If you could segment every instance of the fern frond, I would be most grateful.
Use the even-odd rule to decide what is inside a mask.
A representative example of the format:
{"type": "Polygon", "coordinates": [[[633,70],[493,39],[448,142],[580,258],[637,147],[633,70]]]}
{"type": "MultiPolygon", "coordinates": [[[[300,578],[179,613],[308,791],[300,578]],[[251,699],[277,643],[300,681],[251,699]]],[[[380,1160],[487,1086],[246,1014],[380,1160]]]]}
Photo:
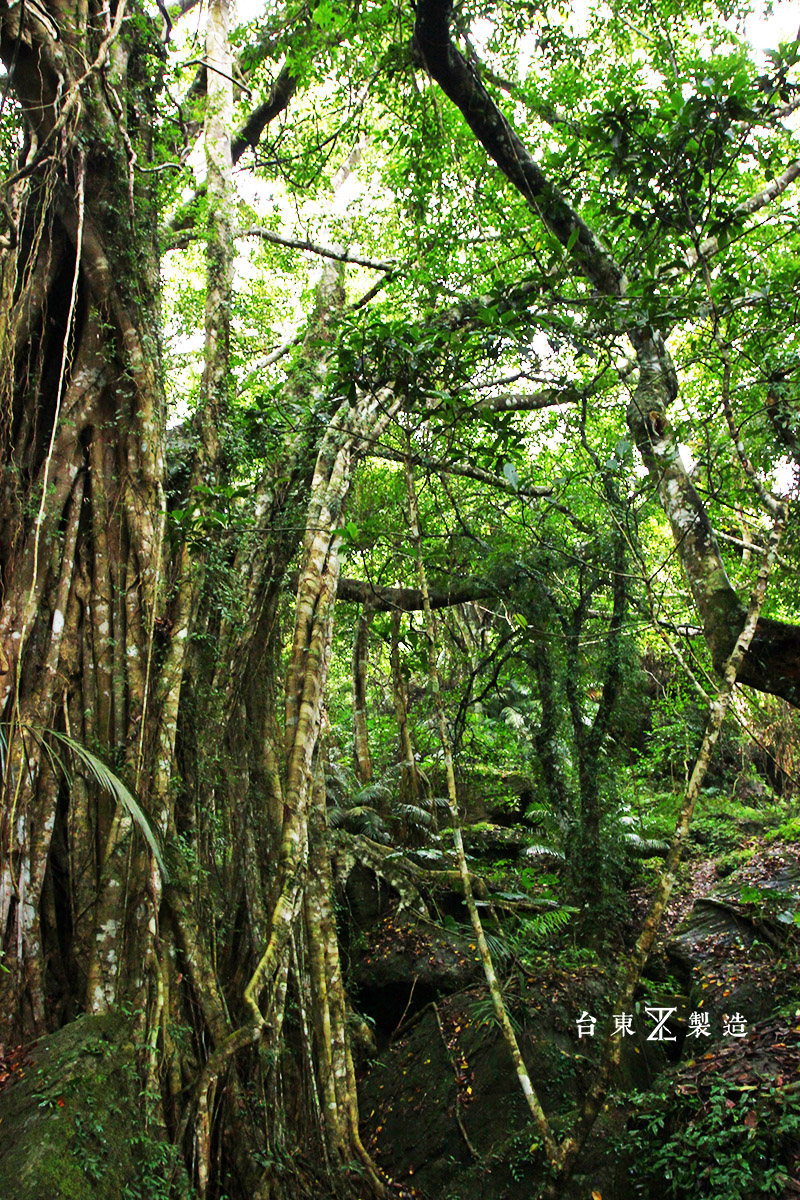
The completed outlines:
{"type": "Polygon", "coordinates": [[[542,843],[532,843],[525,846],[522,851],[522,855],[527,858],[550,860],[556,862],[566,862],[566,857],[564,851],[553,846],[542,843]]]}
{"type": "Polygon", "coordinates": [[[545,910],[525,919],[518,938],[534,945],[547,940],[564,927],[571,919],[577,909],[571,906],[560,906],[545,910]]]}

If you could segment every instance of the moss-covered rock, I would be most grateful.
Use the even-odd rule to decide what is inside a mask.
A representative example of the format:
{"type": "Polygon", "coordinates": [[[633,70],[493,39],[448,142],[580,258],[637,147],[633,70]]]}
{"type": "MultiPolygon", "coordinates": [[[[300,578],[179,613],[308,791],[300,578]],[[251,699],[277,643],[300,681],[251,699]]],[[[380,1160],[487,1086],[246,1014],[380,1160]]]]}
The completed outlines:
{"type": "MultiPolygon", "coordinates": [[[[377,1162],[395,1179],[411,1183],[428,1200],[532,1200],[541,1193],[548,1174],[506,1046],[491,1014],[485,988],[479,986],[429,1006],[405,1036],[394,1039],[362,1082],[360,1093],[365,1139],[377,1162]]],[[[576,1040],[575,1014],[598,1005],[603,991],[602,980],[563,972],[520,994],[507,988],[506,999],[514,1019],[520,1022],[519,1045],[539,1095],[559,1135],[567,1132],[589,1084],[600,1042],[576,1040]]],[[[595,1189],[607,1200],[631,1200],[628,1170],[622,1150],[625,1114],[611,1106],[601,1115],[579,1165],[579,1172],[563,1200],[586,1200],[595,1189]]],[[[647,1042],[644,1028],[623,1043],[623,1060],[617,1081],[620,1088],[647,1087],[667,1063],[662,1045],[647,1042]]]]}
{"type": "Polygon", "coordinates": [[[0,1092],[0,1200],[156,1200],[167,1195],[163,1170],[170,1148],[146,1136],[139,1098],[140,1084],[135,1062],[135,1049],[129,1023],[119,1014],[84,1016],[34,1045],[23,1065],[0,1092]]]}

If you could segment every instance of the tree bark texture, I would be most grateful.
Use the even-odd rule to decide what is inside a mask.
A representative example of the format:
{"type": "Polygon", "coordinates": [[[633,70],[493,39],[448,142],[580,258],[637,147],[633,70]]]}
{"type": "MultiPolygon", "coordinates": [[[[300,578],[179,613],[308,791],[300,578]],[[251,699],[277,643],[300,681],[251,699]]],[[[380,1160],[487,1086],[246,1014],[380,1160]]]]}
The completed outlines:
{"type": "MultiPolygon", "coordinates": [[[[130,47],[119,40],[124,5],[111,23],[92,32],[65,13],[58,42],[46,24],[19,8],[3,10],[0,52],[8,66],[17,55],[12,80],[27,121],[27,139],[10,193],[14,225],[3,261],[3,476],[0,518],[3,597],[0,618],[2,713],[8,736],[0,876],[0,922],[9,972],[2,980],[7,1008],[22,1029],[41,1029],[60,987],[64,1005],[80,990],[88,1007],[101,1010],[120,993],[123,978],[142,988],[152,933],[146,914],[150,867],[138,844],[118,875],[112,865],[130,847],[131,821],[92,786],[77,790],[75,812],[66,802],[65,782],[41,747],[48,729],[57,728],[89,746],[103,747],[107,757],[148,788],[156,775],[159,742],[169,741],[170,712],[153,715],[152,622],[173,608],[163,581],[163,402],[158,375],[153,210],[147,189],[134,184],[130,158],[135,140],[147,152],[138,122],[146,113],[117,107],[140,67],[130,47]],[[95,836],[80,845],[81,861],[66,872],[72,952],[54,963],[43,947],[37,911],[52,844],[67,844],[88,823],[95,836]],[[82,146],[75,134],[86,122],[89,101],[97,137],[82,146]],[[94,905],[80,904],[87,892],[96,896],[94,905]]],[[[153,794],[152,820],[159,825],[158,805],[153,794]]]]}
{"type": "MultiPolygon", "coordinates": [[[[300,423],[254,484],[252,533],[241,538],[225,565],[238,586],[229,611],[221,611],[208,578],[206,500],[221,478],[225,449],[220,433],[228,401],[232,250],[231,193],[231,70],[227,0],[211,0],[208,23],[205,136],[209,225],[204,369],[189,471],[169,506],[181,505],[183,517],[167,517],[167,415],[161,387],[156,211],[148,165],[153,84],[145,38],[123,25],[127,11],[59,7],[56,32],[31,6],[0,4],[0,52],[26,119],[26,137],[7,196],[0,277],[2,491],[0,495],[0,717],[6,742],[0,851],[3,1039],[12,1042],[56,1027],[82,1010],[100,1012],[126,1001],[137,1010],[148,1118],[184,1149],[200,1196],[234,1179],[240,1195],[291,1196],[291,1176],[256,1166],[258,1157],[288,1162],[297,1143],[325,1150],[333,1180],[357,1166],[350,1194],[383,1189],[360,1142],[324,829],[324,789],[313,792],[338,573],[337,534],[354,466],[398,409],[399,394],[380,392],[330,404],[326,431],[300,423]],[[297,518],[307,521],[292,650],[285,680],[278,673],[279,603],[285,567],[297,550],[297,518]],[[138,816],[67,747],[70,741],[95,757],[140,802],[138,816]],[[286,1034],[287,994],[303,1003],[305,1025],[286,1034]],[[169,846],[167,881],[141,832],[169,846]],[[270,1109],[266,1124],[253,1097],[262,1095],[270,1109]],[[275,708],[285,690],[285,734],[275,708]]],[[[297,369],[286,385],[302,397],[321,375],[342,293],[338,266],[323,277],[297,369]]],[[[158,23],[135,11],[139,29],[158,23]]]]}

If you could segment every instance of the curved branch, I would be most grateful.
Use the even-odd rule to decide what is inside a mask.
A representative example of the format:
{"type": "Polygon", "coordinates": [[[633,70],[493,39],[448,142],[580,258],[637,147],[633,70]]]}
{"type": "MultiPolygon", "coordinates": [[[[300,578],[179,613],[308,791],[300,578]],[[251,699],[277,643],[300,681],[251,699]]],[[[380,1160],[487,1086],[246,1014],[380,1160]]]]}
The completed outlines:
{"type": "Polygon", "coordinates": [[[623,271],[597,236],[544,174],[527,148],[501,112],[477,75],[450,40],[450,24],[453,8],[452,0],[419,0],[415,29],[416,42],[431,75],[461,112],[472,131],[502,171],[576,261],[582,272],[603,294],[614,296],[624,294],[626,281],[623,271]]]}

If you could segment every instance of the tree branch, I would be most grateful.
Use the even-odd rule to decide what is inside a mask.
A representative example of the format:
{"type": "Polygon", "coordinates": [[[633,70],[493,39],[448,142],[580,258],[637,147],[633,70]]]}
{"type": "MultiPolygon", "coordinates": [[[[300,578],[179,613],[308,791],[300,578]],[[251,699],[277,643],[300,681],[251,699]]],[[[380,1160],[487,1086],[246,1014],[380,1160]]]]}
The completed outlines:
{"type": "MultiPolygon", "coordinates": [[[[420,455],[413,455],[413,462],[430,472],[456,475],[487,483],[491,486],[521,497],[537,499],[552,496],[553,490],[552,486],[542,485],[521,485],[515,488],[504,478],[500,478],[493,473],[471,464],[432,460],[420,455]]],[[[399,462],[405,462],[405,456],[389,447],[375,446],[371,452],[371,457],[399,462]]]]}
{"type": "Polygon", "coordinates": [[[603,294],[614,296],[624,294],[626,283],[623,271],[597,236],[544,174],[529,151],[486,90],[480,79],[451,41],[450,27],[453,5],[451,0],[420,0],[417,7],[415,38],[430,74],[459,109],[475,135],[503,172],[577,263],[581,271],[603,294]]]}
{"type": "MultiPolygon", "coordinates": [[[[745,609],[730,583],[709,516],[680,459],[677,440],[666,413],[678,390],[677,375],[662,334],[647,324],[636,324],[634,309],[629,319],[623,313],[619,321],[635,350],[640,377],[627,411],[629,428],[658,491],[660,501],[669,521],[717,670],[722,670],[745,618],[745,609]]],[[[453,0],[418,0],[415,37],[429,72],[457,107],[481,144],[572,258],[576,274],[588,279],[602,295],[618,299],[625,294],[627,279],[609,251],[546,176],[449,37],[453,0]]],[[[800,707],[800,629],[762,618],[739,674],[742,682],[783,697],[800,707]]],[[[750,215],[779,195],[800,172],[800,167],[793,162],[781,177],[741,204],[739,216],[750,215]]]]}
{"type": "MultiPolygon", "coordinates": [[[[266,127],[285,110],[296,90],[298,80],[285,66],[275,79],[269,99],[256,107],[231,140],[231,155],[233,164],[237,163],[247,149],[255,149],[266,127]]],[[[169,242],[173,235],[194,229],[195,220],[195,206],[206,194],[205,184],[198,188],[190,199],[183,203],[171,219],[166,222],[163,228],[163,234],[169,242]]],[[[199,132],[199,122],[190,127],[199,132]]],[[[188,132],[185,137],[190,140],[188,132]]]]}
{"type": "Polygon", "coordinates": [[[235,237],[257,237],[270,243],[311,253],[340,262],[353,264],[384,272],[392,272],[396,270],[397,263],[370,259],[344,251],[339,251],[308,240],[299,239],[276,233],[261,226],[250,226],[236,231],[235,237]]]}
{"type": "MultiPolygon", "coordinates": [[[[339,581],[337,600],[347,603],[357,603],[374,612],[411,612],[423,610],[422,594],[419,589],[406,587],[379,587],[369,582],[343,577],[339,581]]],[[[447,587],[434,588],[429,592],[432,609],[441,609],[476,600],[492,598],[503,590],[503,582],[493,582],[483,579],[468,578],[453,582],[447,587]]],[[[289,586],[294,587],[298,576],[286,576],[289,586]]]]}

